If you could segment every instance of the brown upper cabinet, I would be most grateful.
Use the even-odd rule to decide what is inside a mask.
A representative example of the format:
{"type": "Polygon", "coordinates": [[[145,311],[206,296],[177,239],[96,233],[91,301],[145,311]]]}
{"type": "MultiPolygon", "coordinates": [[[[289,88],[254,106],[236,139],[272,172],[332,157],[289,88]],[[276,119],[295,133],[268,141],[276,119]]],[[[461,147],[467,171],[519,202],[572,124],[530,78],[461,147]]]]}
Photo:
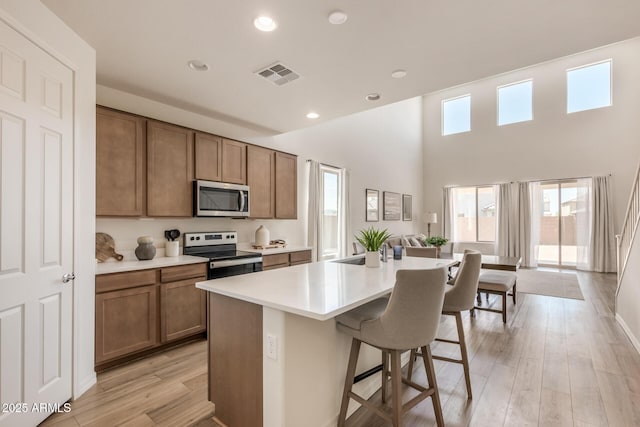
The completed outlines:
{"type": "Polygon", "coordinates": [[[193,138],[194,132],[188,129],[150,120],[147,123],[147,216],[162,217],[192,217],[192,183],[194,178],[193,167],[194,158],[193,151],[193,138]]]}
{"type": "Polygon", "coordinates": [[[246,184],[246,179],[247,175],[246,171],[247,161],[247,144],[222,138],[222,181],[226,183],[242,184],[246,184]]]}
{"type": "Polygon", "coordinates": [[[247,184],[250,188],[250,218],[273,218],[275,214],[275,151],[261,147],[249,145],[247,148],[247,184]]]}
{"type": "Polygon", "coordinates": [[[297,156],[279,152],[275,152],[275,218],[282,219],[297,219],[297,156]]]}
{"type": "Polygon", "coordinates": [[[200,180],[217,181],[222,181],[222,138],[213,135],[197,132],[195,135],[195,178],[200,180]]]}
{"type": "Polygon", "coordinates": [[[96,126],[96,216],[141,216],[145,214],[145,120],[141,117],[115,111],[101,107],[97,107],[96,126]]]}
{"type": "Polygon", "coordinates": [[[193,179],[250,185],[250,217],[258,218],[297,219],[297,156],[284,153],[262,147],[240,142],[131,114],[97,106],[96,163],[96,216],[109,216],[191,217],[193,213],[193,179]]]}

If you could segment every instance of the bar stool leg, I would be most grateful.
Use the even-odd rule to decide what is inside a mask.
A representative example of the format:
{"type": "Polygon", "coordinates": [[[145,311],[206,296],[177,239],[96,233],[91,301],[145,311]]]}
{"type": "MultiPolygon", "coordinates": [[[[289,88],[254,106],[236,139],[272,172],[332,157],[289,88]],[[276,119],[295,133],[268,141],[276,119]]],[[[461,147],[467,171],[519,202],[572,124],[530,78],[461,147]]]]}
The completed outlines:
{"type": "Polygon", "coordinates": [[[444,422],[441,405],[437,383],[435,373],[430,346],[423,346],[421,349],[423,355],[423,359],[427,376],[429,387],[434,389],[434,393],[431,397],[438,427],[444,427],[444,422]]]}
{"type": "Polygon", "coordinates": [[[386,403],[387,397],[387,385],[389,374],[389,356],[388,351],[382,350],[382,367],[383,365],[382,374],[382,403],[386,403]]]}
{"type": "Polygon", "coordinates": [[[514,285],[512,289],[513,295],[512,293],[513,301],[514,305],[516,305],[516,287],[517,283],[514,283],[514,285]]]}
{"type": "Polygon", "coordinates": [[[410,381],[412,377],[412,373],[414,364],[414,361],[417,360],[416,351],[416,349],[411,349],[410,354],[410,356],[407,371],[407,379],[410,381]]]}
{"type": "Polygon", "coordinates": [[[402,427],[402,407],[401,384],[402,380],[401,375],[401,370],[400,351],[392,350],[391,353],[391,371],[392,393],[392,419],[394,427],[402,427]]]}
{"type": "Polygon", "coordinates": [[[353,338],[345,381],[344,388],[338,422],[338,427],[344,427],[346,420],[346,416],[350,397],[349,395],[353,385],[356,368],[361,342],[360,340],[353,338]]]}
{"type": "Polygon", "coordinates": [[[472,399],[472,392],[470,376],[469,367],[469,363],[462,321],[461,312],[456,312],[455,315],[458,334],[458,338],[461,352],[463,368],[465,377],[466,384],[468,395],[468,399],[472,399]]]}

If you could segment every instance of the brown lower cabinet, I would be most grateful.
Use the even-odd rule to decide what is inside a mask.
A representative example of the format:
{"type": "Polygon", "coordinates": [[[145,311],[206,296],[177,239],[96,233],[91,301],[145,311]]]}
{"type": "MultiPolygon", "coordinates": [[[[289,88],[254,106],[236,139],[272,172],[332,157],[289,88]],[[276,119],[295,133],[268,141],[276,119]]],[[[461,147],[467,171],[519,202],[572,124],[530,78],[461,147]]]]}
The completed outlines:
{"type": "Polygon", "coordinates": [[[95,367],[99,370],[129,359],[133,356],[159,349],[168,344],[206,332],[206,292],[196,288],[195,283],[206,279],[206,263],[111,274],[96,276],[95,367]]]}
{"type": "Polygon", "coordinates": [[[285,253],[263,255],[263,270],[268,270],[292,266],[311,262],[312,254],[311,250],[304,250],[300,251],[297,251],[285,253]]]}

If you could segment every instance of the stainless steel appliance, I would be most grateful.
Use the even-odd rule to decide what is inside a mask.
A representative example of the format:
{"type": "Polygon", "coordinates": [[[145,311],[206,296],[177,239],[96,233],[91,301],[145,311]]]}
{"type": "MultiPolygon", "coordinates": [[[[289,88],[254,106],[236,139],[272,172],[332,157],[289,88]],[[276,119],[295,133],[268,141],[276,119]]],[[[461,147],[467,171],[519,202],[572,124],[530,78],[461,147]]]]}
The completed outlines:
{"type": "Polygon", "coordinates": [[[259,271],[262,271],[262,255],[258,253],[242,251],[237,251],[237,232],[233,231],[228,231],[224,232],[184,233],[184,254],[188,255],[204,257],[209,259],[207,278],[212,279],[231,276],[259,271]]]}
{"type": "Polygon", "coordinates": [[[206,217],[248,217],[250,212],[249,205],[249,187],[245,185],[241,185],[199,180],[194,181],[194,192],[193,199],[194,207],[193,211],[195,216],[206,217]]]}

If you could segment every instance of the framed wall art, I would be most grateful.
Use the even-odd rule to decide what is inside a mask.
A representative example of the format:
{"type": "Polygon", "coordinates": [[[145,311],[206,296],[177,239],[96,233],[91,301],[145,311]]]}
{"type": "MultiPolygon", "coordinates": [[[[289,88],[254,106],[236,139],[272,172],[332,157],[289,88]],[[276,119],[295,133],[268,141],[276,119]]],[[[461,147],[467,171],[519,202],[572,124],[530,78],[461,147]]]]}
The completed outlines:
{"type": "Polygon", "coordinates": [[[403,194],[402,199],[402,204],[403,208],[402,212],[402,217],[403,221],[411,221],[412,219],[412,197],[411,195],[403,194]]]}
{"type": "Polygon", "coordinates": [[[402,203],[402,199],[401,194],[397,193],[389,192],[383,192],[383,220],[401,220],[402,203]]]}
{"type": "Polygon", "coordinates": [[[379,221],[379,190],[367,189],[365,190],[366,194],[366,222],[375,222],[379,221]]]}

